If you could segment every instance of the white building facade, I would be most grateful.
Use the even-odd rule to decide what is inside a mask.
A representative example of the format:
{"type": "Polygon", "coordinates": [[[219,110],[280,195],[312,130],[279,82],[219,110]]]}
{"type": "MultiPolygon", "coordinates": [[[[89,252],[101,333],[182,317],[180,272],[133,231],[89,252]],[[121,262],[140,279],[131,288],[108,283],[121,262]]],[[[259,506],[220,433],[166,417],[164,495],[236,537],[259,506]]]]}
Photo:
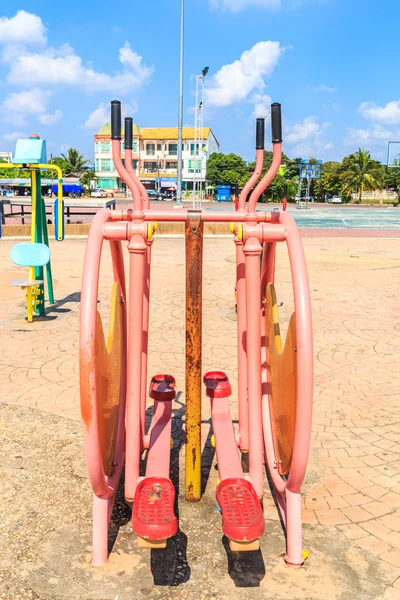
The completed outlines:
{"type": "MultiPolygon", "coordinates": [[[[133,133],[133,163],[136,174],[148,189],[176,188],[177,178],[178,132],[177,128],[141,128],[134,124],[133,133]]],[[[194,128],[183,128],[182,161],[183,190],[192,190],[194,179],[200,180],[200,166],[202,181],[205,181],[207,160],[212,153],[219,152],[219,144],[215,136],[210,128],[203,128],[203,139],[201,143],[194,143],[194,128]]],[[[95,170],[99,187],[106,189],[119,189],[124,187],[115,169],[112,158],[110,125],[106,124],[95,136],[95,170]]],[[[122,140],[121,146],[122,156],[124,160],[124,145],[122,140]]]]}

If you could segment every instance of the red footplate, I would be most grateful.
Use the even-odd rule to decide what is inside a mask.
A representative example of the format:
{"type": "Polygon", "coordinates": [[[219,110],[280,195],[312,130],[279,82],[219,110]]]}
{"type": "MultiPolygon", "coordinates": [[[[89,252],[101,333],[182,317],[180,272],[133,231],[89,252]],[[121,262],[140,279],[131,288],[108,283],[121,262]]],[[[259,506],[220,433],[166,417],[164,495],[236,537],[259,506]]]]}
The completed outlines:
{"type": "Polygon", "coordinates": [[[221,482],[217,488],[216,497],[222,513],[222,526],[224,534],[230,539],[234,541],[253,541],[260,538],[264,534],[265,526],[263,512],[259,500],[252,484],[247,480],[240,478],[230,478],[221,482]]]}
{"type": "Polygon", "coordinates": [[[169,538],[176,534],[178,527],[178,522],[174,512],[175,489],[171,481],[165,478],[149,477],[140,482],[136,491],[133,505],[132,522],[132,526],[135,533],[141,537],[150,540],[161,540],[169,538]]]}

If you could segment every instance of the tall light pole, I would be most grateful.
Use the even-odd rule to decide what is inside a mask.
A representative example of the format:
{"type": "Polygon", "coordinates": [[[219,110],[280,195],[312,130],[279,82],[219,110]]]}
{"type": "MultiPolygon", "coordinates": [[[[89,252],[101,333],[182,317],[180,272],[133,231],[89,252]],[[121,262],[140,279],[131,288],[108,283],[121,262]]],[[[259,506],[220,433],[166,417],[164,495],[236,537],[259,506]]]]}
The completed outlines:
{"type": "Polygon", "coordinates": [[[183,115],[183,78],[184,56],[184,0],[181,0],[181,12],[180,35],[180,71],[179,98],[178,121],[178,148],[177,159],[178,163],[177,168],[177,197],[176,206],[182,206],[182,137],[183,115]]]}
{"type": "Polygon", "coordinates": [[[193,208],[200,208],[202,203],[203,171],[203,149],[204,127],[204,92],[205,88],[204,83],[204,79],[209,71],[209,67],[205,67],[202,72],[202,74],[196,77],[196,105],[195,109],[194,148],[194,166],[193,189],[193,208]],[[200,164],[199,171],[199,182],[197,179],[198,163],[200,164]]]}

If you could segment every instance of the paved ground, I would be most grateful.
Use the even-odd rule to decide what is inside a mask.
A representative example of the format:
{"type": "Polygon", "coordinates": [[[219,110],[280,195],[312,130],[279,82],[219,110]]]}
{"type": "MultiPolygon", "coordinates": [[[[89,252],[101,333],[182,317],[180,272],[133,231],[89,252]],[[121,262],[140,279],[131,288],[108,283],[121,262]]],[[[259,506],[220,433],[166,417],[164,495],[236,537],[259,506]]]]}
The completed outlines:
{"type": "MultiPolygon", "coordinates": [[[[215,461],[209,443],[209,405],[204,398],[203,423],[205,499],[197,506],[189,506],[183,499],[183,458],[184,328],[183,297],[184,254],[183,239],[159,239],[154,246],[149,374],[169,371],[176,377],[179,393],[174,409],[173,480],[179,491],[180,532],[164,552],[137,550],[122,496],[113,515],[113,553],[108,567],[99,570],[90,567],[91,493],[83,462],[79,412],[77,355],[79,294],[85,240],[69,240],[52,246],[57,302],[45,319],[30,326],[25,324],[22,291],[7,284],[17,274],[8,257],[12,241],[0,241],[0,410],[2,503],[1,508],[0,598],[115,600],[143,598],[227,599],[235,595],[243,599],[310,600],[395,600],[400,598],[400,442],[399,394],[400,326],[399,296],[400,250],[398,240],[309,238],[304,240],[311,282],[315,337],[315,402],[312,450],[305,488],[304,511],[305,546],[311,552],[305,570],[291,571],[283,564],[284,536],[266,483],[265,512],[267,530],[260,552],[243,557],[232,555],[221,537],[220,517],[215,507],[215,461]]],[[[204,318],[204,367],[227,370],[233,385],[232,413],[236,416],[235,315],[233,305],[234,246],[229,239],[207,239],[205,245],[204,318]]],[[[292,306],[288,260],[281,249],[278,256],[278,291],[283,324],[287,324],[292,306]]],[[[107,296],[111,285],[109,256],[106,249],[100,289],[100,309],[107,321],[107,296]]]]}

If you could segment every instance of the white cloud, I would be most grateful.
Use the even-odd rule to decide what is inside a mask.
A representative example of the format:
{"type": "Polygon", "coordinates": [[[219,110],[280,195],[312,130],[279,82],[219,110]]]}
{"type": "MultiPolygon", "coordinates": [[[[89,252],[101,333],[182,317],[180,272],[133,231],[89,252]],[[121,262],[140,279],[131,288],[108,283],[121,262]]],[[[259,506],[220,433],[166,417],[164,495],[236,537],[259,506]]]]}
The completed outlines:
{"type": "Polygon", "coordinates": [[[257,93],[252,96],[250,101],[254,103],[254,110],[252,116],[255,118],[270,118],[270,107],[272,102],[272,98],[266,94],[257,93]]]}
{"type": "Polygon", "coordinates": [[[82,88],[89,92],[109,91],[113,90],[113,94],[123,94],[144,84],[152,75],[154,67],[145,67],[142,57],[132,50],[128,42],[119,50],[119,60],[123,66],[123,70],[112,75],[96,71],[90,65],[84,65],[81,59],[69,45],[63,45],[58,49],[48,48],[42,52],[32,52],[25,49],[20,51],[9,63],[10,69],[7,78],[8,82],[21,86],[57,86],[64,85],[82,88]]]}
{"type": "Polygon", "coordinates": [[[7,45],[23,44],[24,46],[45,44],[47,40],[46,29],[40,17],[32,13],[29,13],[24,10],[19,10],[14,17],[9,18],[5,17],[0,17],[0,44],[7,45]]]}
{"type": "Polygon", "coordinates": [[[17,131],[8,134],[4,134],[3,136],[3,140],[10,142],[15,141],[18,139],[26,137],[26,136],[27,135],[22,132],[17,131]]]}
{"type": "Polygon", "coordinates": [[[219,10],[217,9],[227,10],[236,13],[241,11],[251,6],[265,8],[279,8],[281,5],[281,0],[210,0],[210,5],[212,9],[219,10]]]}
{"type": "Polygon", "coordinates": [[[6,123],[12,126],[17,127],[25,126],[27,124],[24,115],[11,113],[8,113],[3,115],[1,120],[5,123],[6,123]]]}
{"type": "Polygon", "coordinates": [[[43,90],[39,88],[32,88],[34,89],[15,92],[8,95],[0,106],[0,112],[3,113],[3,121],[17,126],[26,125],[26,115],[36,115],[38,120],[42,125],[53,125],[59,122],[62,116],[62,112],[58,109],[53,113],[48,113],[48,105],[52,97],[52,92],[43,90]]]}
{"type": "MultiPolygon", "coordinates": [[[[90,130],[98,130],[102,127],[108,122],[110,122],[110,105],[103,102],[101,102],[99,106],[91,113],[86,121],[83,125],[84,128],[90,130]]],[[[134,102],[132,105],[125,104],[123,103],[121,107],[122,118],[125,118],[127,116],[133,116],[137,111],[137,106],[134,102]]]]}
{"type": "Polygon", "coordinates": [[[359,110],[360,114],[366,119],[376,122],[389,125],[394,124],[400,124],[400,100],[394,100],[382,107],[373,102],[365,102],[360,105],[359,110]]]}
{"type": "Polygon", "coordinates": [[[54,113],[52,113],[40,115],[38,117],[39,122],[44,125],[53,125],[57,124],[60,120],[62,118],[63,114],[61,110],[57,109],[54,113]]]}
{"type": "Polygon", "coordinates": [[[35,89],[12,93],[7,96],[0,107],[2,112],[10,113],[16,113],[21,115],[30,114],[37,114],[44,113],[47,109],[48,102],[52,94],[48,91],[44,91],[38,88],[33,88],[35,89]]]}
{"type": "Polygon", "coordinates": [[[280,47],[279,42],[266,41],[255,44],[251,49],[244,52],[239,59],[230,64],[224,65],[210,80],[210,82],[206,89],[206,94],[207,100],[210,105],[222,107],[238,103],[246,99],[250,93],[256,90],[260,91],[265,88],[264,78],[270,76],[273,72],[279,60],[284,49],[280,47]]]}
{"type": "Polygon", "coordinates": [[[332,87],[330,87],[324,84],[321,84],[315,88],[314,89],[315,92],[332,93],[336,93],[338,90],[336,88],[332,87]]]}
{"type": "Polygon", "coordinates": [[[287,126],[287,132],[285,136],[285,141],[290,144],[298,143],[298,142],[307,140],[311,138],[320,138],[323,132],[326,128],[330,126],[329,122],[325,122],[321,125],[317,122],[317,117],[313,116],[304,119],[302,123],[299,123],[292,126],[287,126]]]}
{"type": "Polygon", "coordinates": [[[347,129],[348,133],[348,137],[345,141],[347,145],[351,145],[355,143],[359,144],[370,143],[376,143],[381,144],[382,142],[386,143],[393,135],[391,131],[389,131],[382,126],[378,124],[370,128],[365,129],[349,128],[347,129]]]}
{"type": "Polygon", "coordinates": [[[85,129],[92,130],[98,130],[107,123],[110,119],[110,110],[109,106],[102,102],[96,109],[92,111],[83,126],[85,129]]]}
{"type": "Polygon", "coordinates": [[[284,141],[290,144],[295,144],[291,152],[298,156],[312,156],[316,157],[323,151],[329,150],[333,147],[332,143],[324,139],[325,130],[331,125],[327,122],[320,124],[315,116],[311,116],[304,119],[302,123],[298,123],[294,125],[285,125],[285,130],[284,141]]]}

